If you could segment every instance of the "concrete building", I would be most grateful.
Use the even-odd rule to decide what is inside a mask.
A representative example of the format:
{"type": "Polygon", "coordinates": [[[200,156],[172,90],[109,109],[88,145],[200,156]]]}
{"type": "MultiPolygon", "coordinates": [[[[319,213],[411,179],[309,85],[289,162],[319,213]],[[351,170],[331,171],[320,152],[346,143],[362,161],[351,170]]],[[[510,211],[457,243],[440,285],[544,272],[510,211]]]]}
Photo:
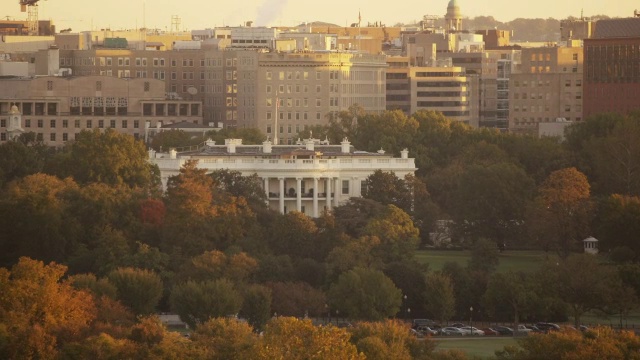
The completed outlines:
{"type": "Polygon", "coordinates": [[[596,23],[596,28],[592,38],[584,40],[585,52],[584,95],[584,117],[606,112],[613,112],[623,114],[640,109],[640,54],[640,17],[631,18],[600,20],[596,23]]]}
{"type": "Polygon", "coordinates": [[[376,170],[391,171],[401,178],[416,171],[415,160],[409,157],[406,148],[398,159],[381,151],[374,153],[355,150],[345,138],[340,145],[330,145],[315,139],[307,139],[295,145],[275,145],[267,140],[261,145],[243,145],[241,139],[227,139],[223,145],[217,145],[211,141],[206,142],[204,147],[196,151],[180,153],[173,151],[167,154],[156,153],[150,150],[150,162],[159,166],[162,183],[165,188],[169,177],[177,174],[186,161],[198,160],[198,167],[210,171],[225,169],[239,171],[246,176],[257,174],[263,181],[269,207],[281,213],[296,210],[313,217],[319,217],[324,209],[329,210],[342,204],[350,198],[361,196],[363,181],[376,170]]]}
{"type": "Polygon", "coordinates": [[[405,57],[388,57],[389,68],[387,72],[387,110],[394,110],[399,109],[408,114],[412,114],[420,110],[429,110],[441,112],[450,119],[463,122],[476,127],[479,126],[472,115],[477,112],[477,108],[473,108],[476,102],[472,98],[469,80],[463,68],[449,66],[433,67],[421,67],[409,66],[409,59],[405,57]]]}
{"type": "Polygon", "coordinates": [[[509,132],[537,134],[539,122],[553,122],[557,120],[578,122],[582,120],[583,72],[583,47],[554,47],[522,48],[522,64],[519,73],[511,73],[510,86],[509,132]]]}
{"type": "Polygon", "coordinates": [[[150,128],[169,123],[188,122],[202,124],[202,107],[199,101],[168,100],[165,96],[165,86],[162,81],[151,79],[122,79],[106,76],[84,76],[82,77],[40,77],[33,79],[18,78],[0,79],[0,142],[9,140],[16,127],[12,118],[19,116],[20,128],[25,132],[35,132],[38,139],[52,146],[59,146],[70,140],[74,140],[76,134],[83,130],[111,128],[123,133],[130,134],[138,138],[144,138],[150,128]]]}
{"type": "Polygon", "coordinates": [[[357,104],[369,112],[378,113],[385,110],[385,75],[387,66],[384,55],[372,55],[357,53],[331,52],[266,52],[226,50],[206,52],[206,112],[213,115],[210,121],[224,123],[224,127],[257,127],[279,143],[290,143],[297,138],[298,132],[309,126],[328,124],[328,114],[333,114],[357,104]]]}

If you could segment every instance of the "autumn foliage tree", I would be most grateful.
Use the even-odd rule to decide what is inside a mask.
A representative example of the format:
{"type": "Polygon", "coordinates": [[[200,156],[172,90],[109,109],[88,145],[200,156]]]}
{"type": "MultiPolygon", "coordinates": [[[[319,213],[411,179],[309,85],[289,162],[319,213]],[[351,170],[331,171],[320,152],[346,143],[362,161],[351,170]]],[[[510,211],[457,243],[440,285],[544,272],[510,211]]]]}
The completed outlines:
{"type": "Polygon", "coordinates": [[[91,325],[96,316],[96,310],[92,296],[87,292],[73,289],[68,283],[60,282],[66,271],[66,266],[53,263],[46,265],[42,262],[23,257],[9,270],[0,267],[0,324],[6,331],[6,343],[0,346],[0,357],[8,359],[55,359],[61,346],[67,342],[80,340],[91,325]]]}

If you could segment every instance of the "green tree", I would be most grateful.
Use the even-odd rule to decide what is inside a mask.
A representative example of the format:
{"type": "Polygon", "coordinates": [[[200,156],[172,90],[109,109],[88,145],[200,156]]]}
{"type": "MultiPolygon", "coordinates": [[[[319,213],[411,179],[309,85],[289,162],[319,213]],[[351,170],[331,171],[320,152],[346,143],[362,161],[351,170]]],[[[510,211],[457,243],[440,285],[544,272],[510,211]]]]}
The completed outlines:
{"type": "Polygon", "coordinates": [[[365,234],[371,236],[377,236],[380,240],[380,244],[373,249],[373,253],[376,257],[386,263],[411,259],[415,250],[417,249],[419,241],[419,231],[414,225],[412,220],[408,214],[399,208],[393,205],[387,205],[379,215],[369,220],[367,225],[364,230],[365,234]]]}
{"type": "Polygon", "coordinates": [[[30,145],[22,141],[9,141],[0,145],[0,189],[6,184],[14,180],[43,171],[46,158],[46,149],[43,145],[35,144],[30,145]]]}
{"type": "Polygon", "coordinates": [[[171,130],[167,131],[163,131],[155,135],[151,140],[150,147],[157,151],[167,151],[171,148],[175,148],[188,147],[193,145],[197,145],[201,143],[205,140],[198,136],[194,138],[193,136],[181,130],[171,130]]]}
{"type": "Polygon", "coordinates": [[[326,253],[318,251],[324,248],[318,244],[322,241],[318,236],[318,229],[314,221],[309,217],[303,213],[296,211],[292,211],[277,217],[271,226],[269,235],[270,247],[276,253],[289,255],[295,258],[313,258],[319,260],[323,259],[326,255],[326,253]]]}
{"type": "Polygon", "coordinates": [[[215,186],[220,190],[228,193],[233,196],[245,198],[250,205],[255,208],[264,208],[267,198],[263,186],[263,180],[255,174],[248,176],[243,176],[241,172],[227,169],[218,169],[208,175],[213,178],[215,186]]]}
{"type": "Polygon", "coordinates": [[[56,174],[62,177],[71,176],[80,184],[95,182],[100,182],[111,185],[125,185],[131,187],[148,187],[159,184],[158,179],[153,179],[153,170],[148,161],[148,154],[142,141],[135,140],[133,136],[120,133],[110,128],[103,131],[96,129],[92,131],[83,131],[77,134],[75,141],[70,143],[67,151],[59,154],[59,166],[54,170],[56,174]]]}
{"type": "Polygon", "coordinates": [[[172,290],[170,298],[171,308],[174,312],[178,314],[183,321],[193,328],[203,323],[211,318],[221,317],[238,314],[242,306],[242,296],[230,281],[224,278],[215,280],[201,282],[189,281],[175,285],[172,290]]]}
{"type": "Polygon", "coordinates": [[[485,308],[489,314],[495,317],[504,311],[511,316],[512,316],[515,329],[522,318],[527,315],[532,303],[535,301],[536,293],[532,287],[531,276],[523,272],[516,272],[511,271],[504,273],[496,273],[492,274],[488,284],[487,289],[482,299],[485,308]]]}
{"type": "Polygon", "coordinates": [[[0,219],[3,235],[0,239],[0,259],[3,264],[12,264],[19,256],[27,256],[46,261],[64,261],[74,250],[79,240],[79,235],[78,223],[68,213],[69,205],[68,196],[79,188],[71,178],[61,180],[52,176],[39,173],[27,176],[10,184],[0,199],[0,211],[3,215],[0,219]]]}
{"type": "Polygon", "coordinates": [[[331,285],[328,294],[329,305],[333,309],[338,309],[340,313],[353,319],[374,320],[381,320],[394,315],[399,311],[402,300],[402,293],[385,274],[380,271],[357,268],[341,274],[337,281],[331,285]]]}
{"type": "Polygon", "coordinates": [[[108,279],[117,289],[117,297],[124,305],[129,307],[136,315],[150,314],[156,311],[156,307],[163,293],[163,285],[162,281],[158,275],[148,270],[132,268],[119,268],[112,271],[108,274],[108,279]]]}
{"type": "Polygon", "coordinates": [[[626,257],[632,260],[636,260],[640,259],[640,244],[637,240],[637,234],[640,233],[640,197],[631,197],[614,194],[598,201],[592,223],[592,227],[594,231],[594,235],[599,241],[598,245],[601,251],[611,251],[621,246],[626,256],[626,257]]]}
{"type": "Polygon", "coordinates": [[[428,314],[429,314],[442,323],[447,323],[450,318],[455,314],[455,294],[453,288],[453,284],[450,277],[443,273],[433,273],[433,272],[426,275],[425,303],[425,307],[428,314]]]}
{"type": "Polygon", "coordinates": [[[298,317],[317,316],[322,315],[325,309],[326,299],[325,294],[320,290],[314,288],[308,284],[301,282],[279,282],[277,283],[270,283],[264,284],[270,288],[272,297],[271,308],[272,312],[284,316],[294,316],[298,317]]]}
{"type": "Polygon", "coordinates": [[[488,272],[492,272],[496,270],[499,264],[499,250],[494,241],[482,238],[481,237],[473,246],[471,250],[471,257],[468,262],[468,267],[473,270],[488,272]]]}
{"type": "Polygon", "coordinates": [[[386,172],[378,169],[366,178],[363,185],[362,197],[376,201],[384,205],[392,204],[402,209],[407,212],[411,210],[413,201],[411,192],[404,180],[399,178],[392,172],[386,172]]]}
{"type": "Polygon", "coordinates": [[[207,132],[207,136],[218,144],[225,144],[225,139],[243,139],[243,144],[252,145],[260,145],[266,140],[266,136],[257,128],[240,128],[228,127],[218,130],[214,130],[207,132]]]}
{"type": "Polygon", "coordinates": [[[239,314],[240,317],[246,319],[251,326],[256,329],[262,330],[271,316],[271,309],[272,301],[271,290],[266,286],[255,284],[251,284],[243,292],[243,304],[239,314]]]}

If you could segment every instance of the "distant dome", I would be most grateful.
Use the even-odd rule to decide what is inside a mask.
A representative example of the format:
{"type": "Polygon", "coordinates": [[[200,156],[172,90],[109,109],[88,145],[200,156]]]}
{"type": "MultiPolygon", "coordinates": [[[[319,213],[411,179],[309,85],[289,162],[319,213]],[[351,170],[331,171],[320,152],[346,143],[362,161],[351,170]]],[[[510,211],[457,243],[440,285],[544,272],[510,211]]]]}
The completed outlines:
{"type": "Polygon", "coordinates": [[[450,0],[447,7],[447,15],[459,16],[460,14],[460,8],[457,2],[457,0],[450,0]]]}
{"type": "Polygon", "coordinates": [[[18,108],[15,104],[13,105],[12,105],[10,110],[10,114],[18,114],[20,113],[18,108]]]}

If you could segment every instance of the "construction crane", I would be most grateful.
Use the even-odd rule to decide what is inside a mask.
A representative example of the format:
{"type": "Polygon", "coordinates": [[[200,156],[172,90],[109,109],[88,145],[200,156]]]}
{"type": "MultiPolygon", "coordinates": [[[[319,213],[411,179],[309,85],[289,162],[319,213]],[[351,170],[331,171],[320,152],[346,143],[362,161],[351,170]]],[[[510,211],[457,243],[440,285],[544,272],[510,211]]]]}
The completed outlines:
{"type": "Polygon", "coordinates": [[[38,14],[38,6],[37,4],[39,0],[18,0],[21,7],[21,12],[27,12],[28,14],[27,23],[28,21],[28,29],[29,35],[39,35],[38,14]]]}

